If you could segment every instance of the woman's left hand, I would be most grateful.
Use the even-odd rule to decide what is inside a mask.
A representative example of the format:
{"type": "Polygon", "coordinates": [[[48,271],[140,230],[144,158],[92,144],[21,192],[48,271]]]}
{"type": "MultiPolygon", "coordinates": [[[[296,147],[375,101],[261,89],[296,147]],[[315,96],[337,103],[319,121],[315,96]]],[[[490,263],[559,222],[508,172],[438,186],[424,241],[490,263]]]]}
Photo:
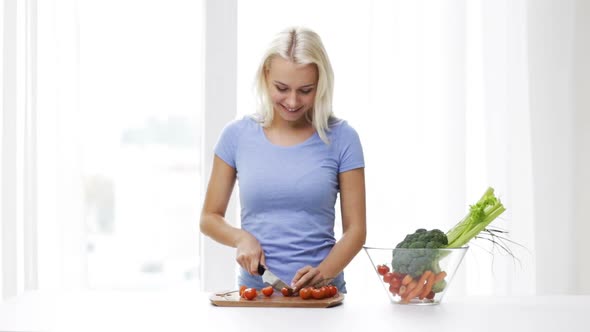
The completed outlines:
{"type": "Polygon", "coordinates": [[[308,265],[298,270],[293,279],[291,283],[291,286],[295,292],[307,286],[313,286],[320,283],[320,282],[325,281],[325,277],[318,267],[313,267],[308,265]]]}

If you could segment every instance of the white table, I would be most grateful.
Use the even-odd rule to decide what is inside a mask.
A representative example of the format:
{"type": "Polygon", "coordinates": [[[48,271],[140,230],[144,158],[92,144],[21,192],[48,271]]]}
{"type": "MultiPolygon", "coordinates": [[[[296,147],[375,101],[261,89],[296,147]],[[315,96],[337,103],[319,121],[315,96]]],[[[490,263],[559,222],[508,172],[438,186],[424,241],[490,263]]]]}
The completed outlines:
{"type": "Polygon", "coordinates": [[[590,295],[568,296],[490,297],[447,297],[442,304],[434,306],[407,306],[390,304],[384,294],[378,293],[369,297],[349,294],[342,305],[332,308],[310,309],[302,308],[236,308],[212,306],[207,298],[209,294],[196,291],[178,290],[155,292],[75,292],[63,293],[29,292],[0,304],[0,331],[228,331],[350,331],[430,331],[435,332],[454,331],[590,331],[590,295]]]}

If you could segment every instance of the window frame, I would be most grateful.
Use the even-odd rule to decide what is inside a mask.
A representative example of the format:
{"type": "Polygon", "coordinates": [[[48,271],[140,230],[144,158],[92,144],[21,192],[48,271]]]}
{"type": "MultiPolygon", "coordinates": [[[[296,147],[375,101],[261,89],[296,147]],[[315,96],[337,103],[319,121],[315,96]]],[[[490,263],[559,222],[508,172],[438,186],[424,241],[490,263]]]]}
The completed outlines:
{"type": "MultiPolygon", "coordinates": [[[[205,61],[204,108],[202,162],[203,193],[202,197],[205,197],[206,190],[214,156],[214,147],[224,126],[236,117],[237,97],[237,0],[205,0],[205,61]]],[[[201,269],[201,290],[212,291],[228,288],[235,284],[235,274],[232,272],[236,270],[235,254],[233,248],[224,246],[201,234],[200,249],[201,269]]],[[[226,220],[234,226],[239,226],[235,190],[227,207],[226,220]]]]}

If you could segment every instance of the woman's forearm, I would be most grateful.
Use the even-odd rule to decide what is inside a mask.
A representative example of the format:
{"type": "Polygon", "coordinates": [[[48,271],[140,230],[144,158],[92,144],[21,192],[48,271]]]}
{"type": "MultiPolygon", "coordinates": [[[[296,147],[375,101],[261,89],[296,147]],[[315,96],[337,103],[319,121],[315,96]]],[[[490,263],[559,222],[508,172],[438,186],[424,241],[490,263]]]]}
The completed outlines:
{"type": "Polygon", "coordinates": [[[202,213],[200,221],[200,228],[201,232],[219,243],[232,247],[237,247],[237,244],[242,236],[243,230],[232,226],[227,222],[223,216],[213,213],[202,213]]]}

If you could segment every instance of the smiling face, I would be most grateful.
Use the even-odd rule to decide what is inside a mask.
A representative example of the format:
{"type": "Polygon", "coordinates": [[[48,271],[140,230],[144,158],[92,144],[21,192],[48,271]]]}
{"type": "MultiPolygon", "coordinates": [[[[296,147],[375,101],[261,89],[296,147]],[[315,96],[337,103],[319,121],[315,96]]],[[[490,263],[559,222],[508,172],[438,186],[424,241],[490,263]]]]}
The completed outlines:
{"type": "Polygon", "coordinates": [[[266,73],[269,94],[273,105],[274,114],[273,121],[285,121],[291,125],[300,125],[308,123],[304,115],[313,109],[317,89],[318,79],[318,72],[317,67],[313,64],[309,64],[303,65],[294,63],[279,56],[272,59],[266,73]]]}

